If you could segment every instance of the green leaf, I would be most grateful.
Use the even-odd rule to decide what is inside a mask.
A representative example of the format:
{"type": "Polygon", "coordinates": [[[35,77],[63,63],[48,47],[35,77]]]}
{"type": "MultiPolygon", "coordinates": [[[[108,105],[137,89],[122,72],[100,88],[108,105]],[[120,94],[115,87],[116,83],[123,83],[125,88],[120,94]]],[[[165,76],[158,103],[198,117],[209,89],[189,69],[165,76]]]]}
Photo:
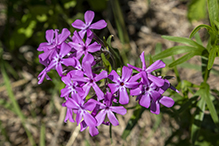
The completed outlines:
{"type": "Polygon", "coordinates": [[[109,73],[110,71],[111,73],[112,69],[110,62],[106,59],[106,58],[104,54],[105,53],[101,53],[101,57],[105,67],[109,73]]]}
{"type": "Polygon", "coordinates": [[[214,23],[216,26],[219,31],[219,23],[216,19],[214,22],[214,23]]]}
{"type": "Polygon", "coordinates": [[[134,112],[127,125],[124,131],[123,130],[122,138],[125,140],[130,133],[131,131],[137,123],[138,121],[141,117],[141,116],[145,109],[144,107],[138,106],[136,110],[134,112]]]}
{"type": "Polygon", "coordinates": [[[207,0],[208,5],[208,9],[210,22],[212,27],[215,28],[214,22],[216,21],[214,20],[219,21],[218,16],[218,1],[216,0],[207,0]]]}
{"type": "MultiPolygon", "coordinates": [[[[196,140],[198,137],[200,129],[201,124],[203,120],[205,108],[206,103],[204,99],[205,98],[202,98],[198,101],[197,106],[197,110],[196,108],[194,119],[191,130],[191,135],[192,143],[194,144],[196,140]]],[[[196,93],[195,95],[198,96],[196,95],[202,96],[204,94],[204,90],[203,89],[199,89],[196,93]]]]}
{"type": "Polygon", "coordinates": [[[206,18],[206,1],[204,0],[190,0],[190,3],[189,3],[187,16],[190,21],[204,19],[202,18],[206,18]]]}
{"type": "Polygon", "coordinates": [[[190,59],[196,55],[200,55],[202,52],[197,51],[193,51],[189,53],[178,59],[170,64],[169,67],[173,67],[182,63],[190,59]]]}
{"type": "Polygon", "coordinates": [[[191,38],[202,28],[206,28],[209,32],[211,32],[212,34],[213,30],[209,25],[202,24],[198,26],[194,29],[193,30],[190,35],[190,39],[191,38]]]}
{"type": "Polygon", "coordinates": [[[201,85],[201,89],[202,87],[204,91],[202,95],[201,94],[202,99],[203,97],[206,103],[207,103],[207,107],[208,107],[212,118],[215,123],[218,123],[219,122],[216,110],[214,105],[210,97],[210,89],[209,84],[205,83],[202,83],[201,85]]]}
{"type": "Polygon", "coordinates": [[[209,71],[212,67],[213,66],[216,55],[217,49],[218,49],[216,45],[214,45],[210,51],[208,59],[208,69],[209,71]]]}
{"type": "Polygon", "coordinates": [[[45,125],[45,124],[43,124],[41,125],[40,134],[40,146],[45,146],[45,141],[46,143],[45,139],[46,131],[45,128],[46,130],[45,125]]]}
{"type": "Polygon", "coordinates": [[[194,41],[190,39],[182,37],[167,36],[163,35],[165,36],[162,36],[162,38],[172,41],[184,44],[192,46],[200,49],[200,51],[205,50],[203,49],[207,49],[206,48],[194,41]]]}
{"type": "Polygon", "coordinates": [[[161,59],[171,56],[179,54],[193,51],[198,50],[198,48],[189,46],[176,46],[172,47],[163,51],[158,54],[154,55],[153,58],[155,60],[161,59]]]}

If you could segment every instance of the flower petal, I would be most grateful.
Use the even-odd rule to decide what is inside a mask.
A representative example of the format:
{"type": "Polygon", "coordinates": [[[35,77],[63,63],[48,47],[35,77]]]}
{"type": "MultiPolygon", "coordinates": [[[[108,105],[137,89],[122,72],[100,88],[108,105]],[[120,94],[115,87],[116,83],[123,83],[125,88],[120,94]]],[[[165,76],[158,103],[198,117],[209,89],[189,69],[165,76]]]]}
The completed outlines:
{"type": "Polygon", "coordinates": [[[159,87],[163,86],[164,84],[164,79],[156,77],[150,74],[148,74],[148,78],[155,84],[159,87]]]}
{"type": "Polygon", "coordinates": [[[93,53],[99,51],[101,49],[101,45],[95,42],[93,43],[87,47],[87,51],[93,53]]]}
{"type": "Polygon", "coordinates": [[[78,20],[75,20],[72,24],[73,27],[79,29],[85,29],[86,28],[86,24],[81,20],[77,19],[78,20]]]}
{"type": "Polygon", "coordinates": [[[167,107],[172,107],[174,104],[175,103],[173,99],[169,97],[165,96],[163,96],[159,101],[160,103],[167,107]]]}
{"type": "Polygon", "coordinates": [[[132,69],[129,68],[125,66],[122,68],[122,75],[121,79],[124,83],[125,82],[131,77],[132,73],[132,69]]]}
{"type": "Polygon", "coordinates": [[[114,94],[117,90],[118,92],[119,86],[119,84],[108,84],[108,85],[110,89],[112,94],[114,94]]]}
{"type": "Polygon", "coordinates": [[[84,111],[84,115],[83,116],[84,120],[89,127],[95,127],[97,125],[97,121],[96,120],[91,114],[86,111],[84,111]]]}
{"type": "Polygon", "coordinates": [[[125,115],[127,111],[123,106],[111,106],[110,109],[114,112],[118,114],[125,115]]]}
{"type": "Polygon", "coordinates": [[[106,24],[105,20],[100,20],[94,23],[89,26],[89,29],[97,29],[97,30],[105,28],[107,26],[107,22],[106,24]]]}
{"type": "Polygon", "coordinates": [[[46,33],[46,40],[50,43],[52,43],[54,38],[54,34],[55,34],[53,29],[49,29],[51,30],[47,30],[46,33]]]}
{"type": "Polygon", "coordinates": [[[150,73],[155,70],[162,68],[166,67],[165,66],[165,63],[163,61],[159,60],[156,61],[152,64],[145,70],[149,73],[150,73]]]}
{"type": "Polygon", "coordinates": [[[75,58],[64,58],[66,59],[62,59],[62,64],[64,64],[66,66],[70,66],[75,67],[76,65],[75,58]]]}
{"type": "Polygon", "coordinates": [[[108,77],[109,79],[116,83],[119,83],[120,82],[120,78],[118,74],[117,74],[115,70],[112,70],[108,77]]]}
{"type": "Polygon", "coordinates": [[[139,104],[144,107],[149,108],[151,101],[150,97],[148,93],[144,93],[146,94],[142,95],[139,101],[139,104]]]}
{"type": "Polygon", "coordinates": [[[61,44],[61,48],[59,54],[62,58],[63,57],[68,54],[71,50],[71,47],[66,43],[64,42],[61,44]]]}
{"type": "Polygon", "coordinates": [[[58,35],[58,44],[60,44],[65,41],[68,37],[69,35],[70,37],[70,32],[67,28],[63,28],[61,34],[58,35]]]}
{"type": "Polygon", "coordinates": [[[93,11],[88,10],[88,11],[85,12],[84,17],[86,25],[89,26],[92,22],[94,18],[95,15],[93,11]]]}
{"type": "Polygon", "coordinates": [[[104,94],[101,90],[97,85],[96,83],[93,83],[93,86],[92,86],[98,98],[98,100],[102,100],[104,98],[104,94]]]}
{"type": "Polygon", "coordinates": [[[96,75],[94,79],[95,79],[96,82],[102,79],[107,78],[108,74],[108,72],[104,70],[100,73],[101,74],[96,75]]]}
{"type": "Polygon", "coordinates": [[[120,95],[119,99],[119,103],[122,104],[128,104],[129,102],[129,97],[125,87],[121,87],[119,90],[119,97],[120,95]]]}
{"type": "Polygon", "coordinates": [[[97,122],[97,126],[101,125],[103,122],[105,118],[106,114],[106,110],[104,109],[102,110],[97,114],[95,118],[96,118],[97,122]]]}
{"type": "Polygon", "coordinates": [[[160,104],[157,102],[152,102],[151,105],[150,111],[153,113],[158,115],[160,112],[160,104]]]}
{"type": "Polygon", "coordinates": [[[142,64],[142,70],[145,70],[146,68],[145,59],[144,55],[144,51],[143,51],[140,56],[140,57],[142,64]]]}
{"type": "Polygon", "coordinates": [[[133,96],[134,96],[142,94],[142,86],[141,84],[138,88],[130,90],[130,95],[133,96]]]}
{"type": "Polygon", "coordinates": [[[109,110],[108,109],[107,114],[109,120],[112,124],[112,125],[116,126],[120,124],[119,123],[117,119],[113,113],[113,112],[109,110]]]}

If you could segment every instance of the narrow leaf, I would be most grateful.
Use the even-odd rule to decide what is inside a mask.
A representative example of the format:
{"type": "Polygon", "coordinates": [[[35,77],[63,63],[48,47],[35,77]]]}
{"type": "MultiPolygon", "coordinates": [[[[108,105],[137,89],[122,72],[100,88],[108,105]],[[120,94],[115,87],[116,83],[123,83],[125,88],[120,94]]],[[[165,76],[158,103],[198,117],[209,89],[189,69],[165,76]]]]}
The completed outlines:
{"type": "Polygon", "coordinates": [[[210,22],[212,27],[215,28],[214,23],[215,20],[218,21],[218,1],[216,0],[207,0],[208,5],[208,9],[210,22]]]}
{"type": "Polygon", "coordinates": [[[161,59],[171,56],[175,55],[189,52],[194,51],[199,49],[194,47],[188,46],[175,46],[173,47],[172,47],[163,51],[158,54],[154,55],[153,58],[155,60],[161,59]]]}
{"type": "Polygon", "coordinates": [[[169,67],[173,67],[182,63],[190,59],[194,56],[199,54],[197,51],[195,52],[191,52],[178,59],[170,64],[169,67]]]}
{"type": "Polygon", "coordinates": [[[193,30],[190,35],[190,38],[192,38],[200,29],[205,28],[209,31],[207,32],[211,31],[209,32],[213,32],[213,29],[208,25],[202,24],[198,26],[194,29],[193,30]]]}
{"type": "MultiPolygon", "coordinates": [[[[198,101],[197,106],[197,110],[196,108],[194,119],[191,130],[191,135],[192,143],[194,144],[198,137],[201,124],[204,116],[204,112],[206,103],[204,99],[205,98],[202,98],[198,101]]],[[[197,95],[201,96],[202,94],[203,96],[204,91],[205,90],[201,89],[197,91],[196,94],[197,95]]]]}
{"type": "Polygon", "coordinates": [[[162,36],[162,38],[172,41],[184,44],[192,46],[200,49],[200,51],[205,49],[205,48],[196,42],[190,39],[182,37],[167,36],[163,35],[165,36],[162,36]]]}
{"type": "Polygon", "coordinates": [[[218,49],[216,45],[214,45],[210,51],[208,59],[208,69],[209,71],[212,67],[213,66],[216,55],[217,49],[218,49]]]}

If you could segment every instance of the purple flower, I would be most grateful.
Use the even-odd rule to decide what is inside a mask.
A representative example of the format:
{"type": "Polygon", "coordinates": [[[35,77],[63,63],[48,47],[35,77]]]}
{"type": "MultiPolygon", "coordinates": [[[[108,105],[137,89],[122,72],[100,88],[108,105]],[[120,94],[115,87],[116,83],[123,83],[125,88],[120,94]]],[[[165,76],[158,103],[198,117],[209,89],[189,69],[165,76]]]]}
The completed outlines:
{"type": "Polygon", "coordinates": [[[58,54],[55,50],[52,60],[48,66],[48,68],[49,70],[53,68],[55,68],[60,76],[62,76],[63,72],[62,65],[63,64],[66,66],[73,66],[74,68],[75,64],[75,59],[73,58],[63,58],[70,52],[71,48],[69,45],[64,42],[64,43],[61,44],[61,47],[59,52],[58,54]]]}
{"type": "Polygon", "coordinates": [[[160,97],[161,95],[160,91],[159,93],[159,88],[152,82],[148,80],[146,83],[144,80],[142,80],[140,86],[138,88],[131,90],[130,91],[130,95],[138,95],[136,100],[139,100],[139,104],[142,106],[146,107],[147,109],[150,106],[151,102],[152,99],[156,99],[160,97]]]}
{"type": "MultiPolygon", "coordinates": [[[[145,59],[144,54],[144,52],[142,52],[142,55],[141,53],[140,57],[142,64],[142,68],[139,68],[132,65],[128,64],[128,68],[129,67],[138,71],[139,71],[142,76],[143,80],[148,80],[144,77],[146,77],[153,82],[159,87],[163,86],[164,82],[165,81],[161,78],[156,77],[152,75],[151,76],[151,72],[160,68],[164,68],[165,67],[165,63],[160,60],[158,60],[156,61],[147,68],[146,67],[145,59]],[[144,75],[145,74],[147,75],[144,75]]],[[[137,75],[136,77],[138,77],[137,75]]]]}
{"type": "Polygon", "coordinates": [[[174,100],[172,98],[165,96],[161,96],[158,98],[153,98],[151,104],[150,111],[155,114],[159,114],[160,112],[160,104],[162,104],[167,107],[172,107],[174,104],[174,100]]]}
{"type": "Polygon", "coordinates": [[[120,78],[118,74],[117,75],[116,71],[112,70],[113,71],[109,74],[108,78],[114,82],[116,83],[114,84],[111,83],[109,84],[108,85],[113,95],[116,91],[119,91],[119,103],[122,104],[128,104],[129,102],[129,96],[126,90],[126,88],[134,88],[138,86],[140,84],[137,82],[129,80],[131,77],[132,73],[132,69],[127,68],[129,67],[124,66],[122,69],[122,77],[120,78]]]}
{"type": "Polygon", "coordinates": [[[104,20],[100,20],[92,24],[91,24],[93,20],[95,15],[93,11],[88,10],[88,11],[85,12],[84,17],[85,23],[82,21],[78,19],[73,22],[72,25],[74,28],[81,29],[81,31],[79,31],[79,33],[81,37],[82,38],[83,38],[85,34],[88,31],[86,30],[97,29],[97,30],[105,28],[107,25],[107,24],[104,20]]]}
{"type": "Polygon", "coordinates": [[[100,105],[100,107],[98,108],[103,109],[96,115],[97,125],[97,126],[101,125],[104,121],[106,114],[109,120],[112,124],[112,125],[116,126],[120,124],[119,123],[113,112],[123,115],[126,114],[127,110],[122,106],[112,106],[112,104],[114,97],[110,92],[107,92],[105,96],[104,101],[103,103],[96,103],[100,105]]]}
{"type": "Polygon", "coordinates": [[[74,122],[75,122],[73,118],[72,108],[71,110],[71,108],[67,108],[66,115],[65,119],[64,120],[65,124],[67,121],[68,120],[73,123],[74,122]]]}
{"type": "Polygon", "coordinates": [[[76,115],[76,119],[77,125],[81,122],[82,118],[83,118],[88,126],[92,127],[96,126],[97,122],[96,119],[87,111],[91,111],[95,108],[96,104],[93,102],[89,100],[85,103],[83,99],[76,94],[77,95],[73,98],[75,99],[69,98],[68,98],[66,102],[61,105],[63,106],[73,110],[76,115]]]}
{"type": "Polygon", "coordinates": [[[66,87],[61,90],[61,97],[66,97],[66,96],[68,97],[70,93],[72,98],[73,98],[77,95],[74,94],[79,94],[80,97],[83,96],[84,92],[82,88],[83,87],[80,87],[78,82],[74,81],[71,79],[72,75],[72,74],[76,74],[82,77],[83,77],[83,72],[77,71],[78,70],[74,70],[70,72],[66,75],[67,76],[62,77],[62,81],[66,84],[66,87]]]}
{"type": "Polygon", "coordinates": [[[95,43],[90,44],[92,40],[92,37],[91,39],[88,35],[86,40],[84,44],[84,42],[81,37],[80,37],[76,31],[75,30],[74,36],[77,38],[77,42],[69,42],[69,45],[75,49],[76,51],[76,56],[79,60],[83,54],[86,55],[89,53],[93,53],[100,50],[101,48],[101,44],[100,46],[97,42],[93,42],[95,43]]]}
{"type": "Polygon", "coordinates": [[[99,75],[93,74],[91,67],[91,62],[85,61],[82,65],[84,73],[87,77],[81,77],[76,75],[72,77],[73,80],[78,81],[85,82],[85,86],[84,84],[83,89],[85,92],[83,99],[84,98],[88,95],[88,94],[90,90],[91,86],[93,88],[98,98],[98,100],[102,100],[104,95],[104,94],[101,90],[96,83],[97,82],[102,79],[107,78],[108,74],[107,75],[107,71],[103,70],[99,75]]]}
{"type": "Polygon", "coordinates": [[[50,63],[49,59],[47,59],[43,61],[40,59],[39,58],[39,62],[45,66],[45,67],[38,76],[38,81],[39,79],[38,84],[41,84],[43,81],[46,76],[47,81],[48,80],[52,80],[51,79],[47,74],[47,72],[51,71],[48,69],[49,62],[50,63]]]}
{"type": "Polygon", "coordinates": [[[46,39],[48,42],[41,43],[38,48],[37,50],[39,51],[43,51],[45,52],[39,55],[39,56],[43,61],[49,57],[50,61],[53,56],[55,51],[60,48],[60,46],[66,39],[70,34],[70,31],[67,29],[65,28],[63,29],[61,34],[58,34],[58,30],[56,28],[55,31],[51,29],[52,30],[47,30],[46,33],[46,39]]]}

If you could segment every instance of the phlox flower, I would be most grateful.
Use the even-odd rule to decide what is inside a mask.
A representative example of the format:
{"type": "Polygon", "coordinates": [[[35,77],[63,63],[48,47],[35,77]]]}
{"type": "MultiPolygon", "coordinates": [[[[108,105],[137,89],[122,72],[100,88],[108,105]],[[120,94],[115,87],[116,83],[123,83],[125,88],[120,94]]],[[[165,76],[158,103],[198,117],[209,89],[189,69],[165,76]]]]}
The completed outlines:
{"type": "Polygon", "coordinates": [[[73,110],[73,111],[76,115],[76,119],[77,125],[81,122],[82,118],[83,118],[87,125],[91,127],[92,127],[96,126],[97,122],[96,119],[87,111],[91,111],[95,108],[96,104],[93,102],[88,100],[85,104],[85,101],[80,97],[78,97],[80,96],[76,94],[76,95],[73,100],[73,98],[68,98],[66,102],[61,105],[65,107],[66,107],[73,110]]]}
{"type": "Polygon", "coordinates": [[[86,55],[89,53],[93,53],[100,50],[101,49],[101,45],[96,42],[95,42],[91,44],[90,44],[92,40],[93,39],[89,37],[91,36],[87,36],[87,38],[85,42],[82,39],[76,31],[75,31],[74,35],[77,39],[77,41],[75,42],[69,42],[68,44],[76,50],[76,58],[80,59],[83,54],[86,55]]]}
{"type": "Polygon", "coordinates": [[[113,93],[107,92],[104,98],[104,99],[103,103],[98,102],[97,104],[99,104],[99,109],[101,109],[101,111],[97,114],[95,118],[96,118],[97,122],[97,126],[101,125],[103,123],[106,116],[106,114],[111,124],[115,126],[119,125],[119,123],[113,112],[123,115],[126,114],[127,110],[122,106],[113,106],[112,104],[114,97],[112,94],[113,93]]]}
{"type": "MultiPolygon", "coordinates": [[[[165,81],[161,78],[159,78],[157,77],[152,75],[151,72],[158,69],[163,68],[165,67],[165,63],[160,60],[158,60],[156,61],[147,68],[146,67],[145,59],[144,54],[144,50],[140,56],[140,57],[142,64],[142,68],[139,68],[134,66],[130,64],[128,64],[128,68],[129,67],[138,71],[139,71],[139,75],[140,73],[141,75],[143,79],[143,80],[147,81],[148,80],[144,77],[146,77],[153,82],[159,87],[163,86],[164,82],[165,81]]],[[[136,77],[138,77],[137,75],[136,77]]]]}
{"type": "Polygon", "coordinates": [[[100,20],[92,24],[93,18],[94,20],[95,13],[92,11],[89,10],[85,12],[84,16],[85,24],[83,21],[78,19],[73,22],[72,25],[75,28],[80,29],[79,33],[82,39],[84,37],[85,33],[89,30],[93,29],[97,29],[97,30],[105,28],[107,25],[107,24],[104,20],[100,20]]]}
{"type": "Polygon", "coordinates": [[[47,42],[41,43],[38,48],[37,50],[39,51],[43,51],[45,52],[39,55],[39,56],[43,61],[49,57],[50,61],[52,57],[53,56],[55,51],[57,51],[57,49],[60,49],[60,45],[67,39],[65,38],[68,38],[70,34],[70,32],[67,28],[63,28],[62,32],[60,33],[62,34],[58,34],[58,30],[57,29],[53,30],[51,29],[46,31],[46,38],[47,42]]]}
{"type": "Polygon", "coordinates": [[[108,77],[108,78],[114,82],[115,83],[109,83],[108,85],[112,93],[113,94],[118,91],[119,93],[119,103],[122,104],[128,104],[129,102],[129,96],[126,90],[126,88],[134,88],[138,86],[139,84],[138,82],[132,81],[130,80],[132,73],[132,69],[129,68],[125,66],[123,66],[122,71],[122,75],[120,79],[120,76],[115,72],[117,71],[112,70],[108,77]]]}

